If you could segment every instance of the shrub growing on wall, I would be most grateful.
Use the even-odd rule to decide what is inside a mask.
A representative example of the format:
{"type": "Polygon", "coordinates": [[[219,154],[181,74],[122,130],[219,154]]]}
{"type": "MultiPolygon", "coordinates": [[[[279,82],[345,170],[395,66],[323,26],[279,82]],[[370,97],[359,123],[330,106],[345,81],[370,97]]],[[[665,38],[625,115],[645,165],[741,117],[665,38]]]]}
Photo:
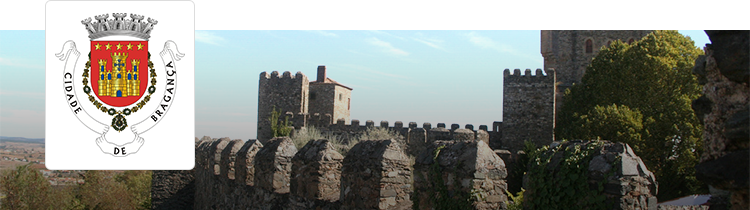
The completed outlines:
{"type": "Polygon", "coordinates": [[[277,111],[275,106],[274,106],[272,111],[271,116],[268,120],[270,121],[271,127],[273,133],[273,137],[276,137],[289,136],[293,128],[289,126],[291,126],[291,122],[289,122],[288,115],[283,122],[280,121],[281,111],[281,110],[277,111]]]}
{"type": "Polygon", "coordinates": [[[638,155],[642,157],[647,167],[653,170],[660,181],[659,200],[668,200],[682,196],[708,192],[706,185],[697,181],[694,167],[702,150],[700,139],[702,135],[702,127],[691,107],[691,102],[700,96],[701,87],[692,72],[695,60],[703,52],[695,46],[693,41],[675,31],[655,31],[639,41],[629,44],[617,41],[602,49],[587,68],[581,83],[573,85],[564,96],[565,102],[559,111],[555,135],[561,139],[601,139],[618,141],[630,144],[638,155]]]}

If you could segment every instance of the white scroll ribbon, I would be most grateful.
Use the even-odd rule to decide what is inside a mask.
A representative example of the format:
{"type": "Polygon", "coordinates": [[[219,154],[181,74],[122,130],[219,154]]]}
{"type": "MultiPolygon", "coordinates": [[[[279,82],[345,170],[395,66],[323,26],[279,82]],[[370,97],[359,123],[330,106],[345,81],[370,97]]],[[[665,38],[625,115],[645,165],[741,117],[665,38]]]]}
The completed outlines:
{"type": "MultiPolygon", "coordinates": [[[[80,101],[77,96],[73,90],[69,91],[66,90],[65,87],[67,83],[63,82],[63,89],[66,99],[68,99],[68,94],[73,95],[77,104],[74,106],[68,101],[68,105],[71,110],[80,121],[91,130],[102,136],[109,130],[109,126],[97,121],[88,114],[85,110],[80,107],[80,101]],[[81,108],[77,113],[76,110],[80,108],[81,108]]],[[[75,76],[75,67],[80,54],[77,50],[75,42],[69,40],[64,43],[62,51],[60,53],[56,53],[55,56],[60,60],[65,62],[64,72],[63,77],[65,78],[69,73],[71,77],[69,81],[73,81],[73,77],[75,76]]],[[[76,84],[74,81],[71,85],[76,84]]]]}
{"type": "Polygon", "coordinates": [[[166,79],[166,83],[164,87],[164,94],[160,102],[149,118],[144,119],[144,120],[133,125],[131,125],[131,129],[136,136],[136,139],[141,138],[137,136],[144,133],[152,128],[163,119],[166,114],[171,107],[172,103],[175,99],[177,79],[176,78],[176,62],[186,55],[179,52],[176,44],[173,41],[169,40],[165,42],[163,51],[159,52],[161,57],[165,66],[164,65],[166,79]]]}

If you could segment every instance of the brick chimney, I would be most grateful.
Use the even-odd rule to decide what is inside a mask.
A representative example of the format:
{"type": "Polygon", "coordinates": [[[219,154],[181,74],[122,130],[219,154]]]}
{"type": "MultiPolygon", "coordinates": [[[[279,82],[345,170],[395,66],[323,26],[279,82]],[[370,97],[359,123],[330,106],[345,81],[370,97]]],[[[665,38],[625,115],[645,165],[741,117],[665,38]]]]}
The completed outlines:
{"type": "Polygon", "coordinates": [[[324,83],[326,78],[326,69],[325,65],[319,65],[317,69],[317,82],[319,82],[324,83]]]}

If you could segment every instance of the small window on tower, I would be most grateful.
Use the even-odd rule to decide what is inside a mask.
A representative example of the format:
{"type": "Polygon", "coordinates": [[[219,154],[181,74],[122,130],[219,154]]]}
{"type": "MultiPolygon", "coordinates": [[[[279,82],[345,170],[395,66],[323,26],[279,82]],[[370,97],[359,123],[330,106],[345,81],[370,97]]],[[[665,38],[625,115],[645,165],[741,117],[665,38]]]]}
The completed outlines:
{"type": "Polygon", "coordinates": [[[340,92],[339,96],[339,100],[342,101],[343,100],[342,95],[340,92]]]}
{"type": "Polygon", "coordinates": [[[591,39],[587,39],[589,40],[586,40],[585,45],[585,52],[588,53],[592,53],[593,51],[593,41],[591,39]]]}

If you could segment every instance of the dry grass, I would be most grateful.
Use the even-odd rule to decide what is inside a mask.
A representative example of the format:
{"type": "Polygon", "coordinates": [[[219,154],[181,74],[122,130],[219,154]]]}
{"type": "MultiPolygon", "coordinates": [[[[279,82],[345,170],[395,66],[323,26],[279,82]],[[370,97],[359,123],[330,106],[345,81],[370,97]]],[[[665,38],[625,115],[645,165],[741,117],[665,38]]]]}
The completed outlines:
{"type": "Polygon", "coordinates": [[[319,129],[312,127],[308,127],[306,128],[294,131],[291,138],[299,150],[301,148],[311,140],[326,139],[334,146],[339,153],[345,156],[350,149],[360,141],[365,140],[376,140],[393,139],[399,142],[402,147],[406,146],[404,138],[394,131],[383,128],[376,127],[368,128],[364,133],[352,137],[339,135],[325,134],[319,129]]]}

